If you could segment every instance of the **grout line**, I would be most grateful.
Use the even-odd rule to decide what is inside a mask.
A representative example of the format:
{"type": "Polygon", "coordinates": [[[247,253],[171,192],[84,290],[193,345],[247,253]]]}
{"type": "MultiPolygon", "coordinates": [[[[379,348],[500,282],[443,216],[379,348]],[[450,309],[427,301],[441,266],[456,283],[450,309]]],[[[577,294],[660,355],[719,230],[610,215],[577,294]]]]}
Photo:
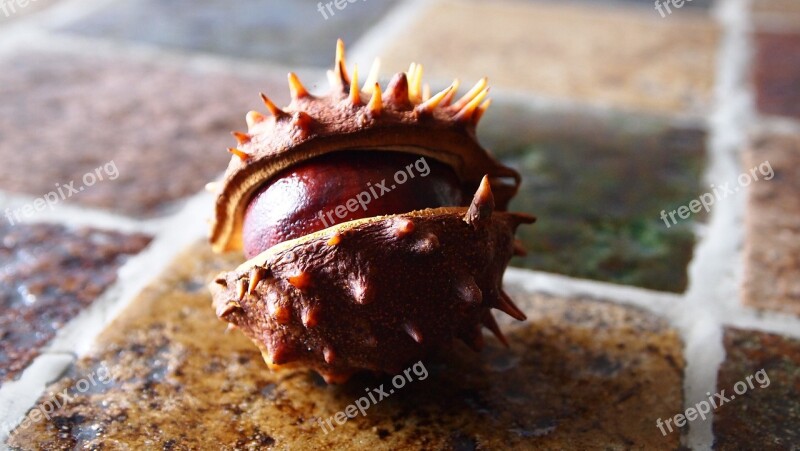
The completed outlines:
{"type": "Polygon", "coordinates": [[[545,293],[557,296],[574,298],[579,297],[587,297],[635,307],[663,316],[669,316],[673,310],[673,306],[680,304],[683,300],[683,296],[679,294],[661,292],[635,287],[585,279],[578,279],[567,276],[513,267],[508,267],[504,279],[504,283],[513,284],[528,292],[545,293]]]}
{"type": "Polygon", "coordinates": [[[772,134],[789,135],[795,135],[800,134],[800,120],[792,118],[776,116],[762,116],[757,119],[756,124],[754,128],[754,132],[767,132],[772,134]]]}
{"type": "Polygon", "coordinates": [[[761,332],[780,335],[797,339],[800,339],[800,320],[794,315],[786,313],[764,312],[747,309],[742,309],[738,311],[730,312],[724,322],[725,326],[735,327],[741,329],[756,330],[761,332]]]}
{"type": "Polygon", "coordinates": [[[40,11],[35,11],[26,16],[11,19],[8,23],[2,23],[3,27],[0,33],[11,35],[23,32],[27,29],[43,29],[56,27],[74,21],[78,20],[97,11],[105,6],[115,3],[118,0],[63,0],[54,5],[45,7],[40,11]]]}
{"type": "MultiPolygon", "coordinates": [[[[138,220],[103,210],[77,205],[70,205],[61,203],[54,206],[52,210],[48,208],[29,217],[22,217],[20,223],[24,224],[45,222],[64,225],[70,227],[90,227],[127,233],[137,233],[156,234],[166,218],[155,218],[143,220],[138,220]]],[[[31,205],[36,198],[31,196],[14,194],[0,191],[0,206],[3,210],[0,214],[0,220],[12,224],[5,215],[7,209],[15,210],[27,205],[31,205]]]]}
{"type": "MultiPolygon", "coordinates": [[[[305,66],[298,67],[265,61],[219,55],[214,53],[173,49],[135,41],[106,39],[79,35],[66,32],[49,32],[42,30],[36,30],[26,35],[23,41],[26,48],[46,52],[55,52],[85,56],[132,60],[138,62],[156,64],[162,67],[241,76],[246,78],[261,79],[267,73],[287,73],[293,70],[302,76],[321,70],[319,67],[305,66]]],[[[7,46],[3,49],[8,53],[18,52],[19,44],[12,46],[7,46]]]]}
{"type": "MultiPolygon", "coordinates": [[[[679,329],[684,336],[686,365],[684,385],[684,408],[688,408],[717,390],[717,374],[719,366],[725,359],[725,350],[722,341],[724,312],[737,308],[740,302],[739,285],[741,270],[742,219],[744,212],[744,198],[737,198],[729,202],[716,204],[703,237],[699,240],[694,259],[689,267],[690,283],[686,296],[686,308],[677,315],[679,329]]],[[[747,14],[750,0],[720,0],[715,4],[714,15],[723,33],[718,54],[715,93],[715,109],[710,120],[709,163],[705,179],[709,181],[734,179],[740,170],[739,153],[747,139],[745,131],[752,118],[751,96],[747,82],[747,71],[749,60],[749,44],[747,32],[747,14]]],[[[713,428],[714,411],[703,421],[695,421],[682,437],[684,444],[693,449],[711,449],[714,441],[713,428]]]]}

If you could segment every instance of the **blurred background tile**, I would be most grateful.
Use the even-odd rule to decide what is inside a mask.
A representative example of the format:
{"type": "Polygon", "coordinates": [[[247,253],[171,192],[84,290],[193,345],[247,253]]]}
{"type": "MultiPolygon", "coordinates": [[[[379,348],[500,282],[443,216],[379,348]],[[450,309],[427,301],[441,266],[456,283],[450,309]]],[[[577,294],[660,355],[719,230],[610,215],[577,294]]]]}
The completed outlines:
{"type": "Polygon", "coordinates": [[[550,97],[577,100],[620,108],[665,112],[702,113],[708,111],[711,101],[719,34],[714,22],[704,14],[682,9],[666,19],[643,8],[606,8],[602,4],[502,1],[486,2],[444,0],[435,4],[413,23],[385,53],[385,67],[394,71],[406,70],[410,61],[422,62],[433,79],[448,80],[458,77],[469,84],[487,75],[495,86],[527,91],[550,97]]]}
{"type": "Polygon", "coordinates": [[[228,132],[247,128],[244,119],[247,110],[263,108],[257,92],[266,90],[280,103],[289,100],[285,74],[264,74],[261,80],[187,70],[128,60],[34,52],[25,52],[0,61],[0,158],[6,163],[0,166],[0,189],[39,196],[75,181],[73,188],[84,186],[83,176],[113,161],[103,173],[104,179],[78,193],[62,190],[64,201],[110,210],[137,217],[159,215],[171,211],[176,201],[202,190],[204,184],[222,172],[231,157],[226,148],[236,143],[228,132]]]}
{"type": "Polygon", "coordinates": [[[38,12],[43,11],[50,7],[60,4],[60,0],[5,0],[0,3],[0,28],[4,25],[13,23],[15,19],[19,19],[38,12]]]}
{"type": "Polygon", "coordinates": [[[769,115],[788,116],[800,119],[800,61],[800,26],[797,33],[761,32],[755,34],[754,78],[757,107],[761,113],[769,115]]]}
{"type": "Polygon", "coordinates": [[[800,14],[800,3],[795,0],[753,0],[752,3],[754,11],[760,13],[774,13],[783,14],[787,13],[796,14],[800,14]]]}
{"type": "Polygon", "coordinates": [[[86,228],[71,230],[59,225],[41,224],[10,226],[3,221],[0,225],[0,342],[0,383],[14,377],[36,357],[41,347],[47,343],[63,325],[94,301],[117,278],[117,270],[130,255],[138,254],[149,242],[151,237],[139,234],[129,235],[86,228]]]}
{"type": "MultiPolygon", "coordinates": [[[[714,424],[715,441],[714,449],[721,450],[760,449],[795,449],[800,441],[800,341],[762,332],[729,328],[724,333],[726,357],[719,370],[718,379],[718,392],[725,390],[724,396],[731,399],[715,411],[714,424]],[[739,395],[735,392],[736,384],[742,382],[748,384],[746,393],[739,395]],[[746,381],[751,376],[752,389],[746,381]],[[762,369],[766,375],[757,375],[762,369]]],[[[741,383],[738,388],[741,393],[741,383]]]]}
{"type": "Polygon", "coordinates": [[[667,225],[661,217],[662,210],[669,212],[695,199],[704,191],[700,184],[705,162],[705,131],[701,128],[675,125],[663,118],[621,114],[594,114],[568,109],[540,109],[506,103],[496,103],[485,117],[480,133],[482,141],[504,162],[524,174],[522,187],[509,208],[534,214],[540,218],[533,227],[522,228],[517,232],[529,251],[528,256],[515,258],[511,264],[539,270],[672,292],[682,292],[688,284],[687,267],[692,257],[694,242],[693,223],[704,218],[704,213],[667,225]]]}
{"type": "Polygon", "coordinates": [[[742,171],[747,173],[751,168],[761,166],[771,169],[773,176],[770,180],[763,179],[747,187],[748,194],[745,243],[745,265],[743,291],[744,302],[752,307],[786,312],[800,315],[800,232],[800,135],[781,135],[765,134],[756,138],[751,146],[745,152],[742,171]]]}
{"type": "Polygon", "coordinates": [[[17,430],[9,441],[13,447],[91,448],[102,443],[125,443],[134,448],[262,449],[268,447],[295,449],[351,449],[354,445],[366,449],[481,449],[590,447],[597,443],[624,443],[633,448],[679,447],[679,434],[663,437],[652,421],[681,410],[683,364],[681,340],[665,321],[637,309],[586,299],[568,299],[511,291],[531,320],[508,329],[511,349],[502,348],[492,337],[483,356],[459,347],[442,362],[424,361],[427,378],[409,383],[393,396],[369,408],[367,416],[359,416],[326,433],[318,424],[364,395],[364,389],[391,383],[389,379],[361,375],[343,386],[327,386],[320,378],[303,371],[268,372],[257,349],[237,331],[225,334],[225,325],[215,317],[207,289],[194,283],[207,281],[216,271],[236,265],[240,255],[214,256],[203,242],[180,256],[162,278],[145,290],[99,338],[97,350],[47,391],[41,402],[67,388],[76,400],[46,419],[17,430]],[[106,364],[114,381],[85,393],[75,391],[76,382],[97,371],[106,364]],[[201,427],[203,434],[189,433],[201,427]]]}
{"type": "Polygon", "coordinates": [[[336,1],[345,8],[338,9],[333,2],[312,0],[236,0],[176,0],[167,2],[158,0],[120,0],[82,20],[67,26],[62,30],[100,38],[137,41],[179,50],[209,52],[227,56],[267,60],[288,65],[328,67],[333,62],[333,50],[337,37],[352,43],[393,7],[403,2],[390,0],[348,1],[336,1]],[[331,10],[324,6],[331,2],[331,10]]]}

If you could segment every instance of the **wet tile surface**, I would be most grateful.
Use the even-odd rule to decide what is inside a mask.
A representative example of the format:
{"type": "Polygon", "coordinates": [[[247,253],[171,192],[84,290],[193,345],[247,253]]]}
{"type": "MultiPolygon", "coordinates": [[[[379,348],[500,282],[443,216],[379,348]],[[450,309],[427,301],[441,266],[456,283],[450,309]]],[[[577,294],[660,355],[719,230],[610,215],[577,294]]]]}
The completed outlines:
{"type": "Polygon", "coordinates": [[[748,189],[747,213],[745,217],[746,236],[745,243],[744,300],[746,304],[758,308],[776,310],[800,315],[800,215],[800,135],[764,135],[756,139],[744,156],[744,171],[762,165],[766,169],[771,168],[774,173],[773,179],[764,179],[751,184],[748,189]]]}
{"type": "Polygon", "coordinates": [[[52,192],[51,197],[59,201],[112,210],[134,216],[152,216],[170,211],[177,200],[202,190],[204,184],[222,172],[230,158],[225,149],[235,143],[228,131],[246,128],[244,116],[249,109],[263,108],[257,94],[264,89],[280,100],[289,99],[284,74],[262,76],[260,82],[235,77],[180,70],[129,61],[32,52],[27,52],[0,61],[0,158],[6,163],[0,166],[0,189],[39,196],[52,192]]]}
{"type": "Polygon", "coordinates": [[[47,391],[54,393],[76,385],[106,365],[113,382],[75,395],[75,400],[47,420],[29,421],[12,435],[10,444],[21,449],[57,449],[90,448],[101,443],[140,448],[203,449],[469,449],[586,448],[601,443],[620,448],[678,449],[678,435],[663,437],[654,425],[655,418],[668,416],[682,409],[682,345],[676,333],[661,320],[638,310],[597,301],[522,294],[510,287],[510,293],[530,316],[528,323],[502,322],[512,345],[510,349],[499,348],[493,339],[487,338],[488,347],[481,356],[460,348],[441,359],[421,363],[406,386],[333,430],[323,430],[319,423],[345,410],[368,390],[392,383],[392,379],[363,375],[342,386],[326,386],[320,379],[305,372],[269,373],[256,348],[238,332],[224,333],[225,325],[215,318],[204,283],[218,271],[241,262],[238,256],[212,257],[204,243],[188,250],[157,283],[148,288],[99,338],[96,350],[47,391]]]}
{"type": "Polygon", "coordinates": [[[796,89],[800,84],[800,33],[769,33],[764,32],[755,34],[754,77],[757,105],[760,112],[770,115],[788,116],[800,118],[800,89],[796,89]]]}
{"type": "Polygon", "coordinates": [[[640,109],[664,112],[703,112],[708,110],[712,95],[718,34],[711,20],[705,15],[687,9],[676,12],[668,19],[661,18],[658,13],[642,8],[620,9],[582,3],[560,4],[553,2],[499,2],[455,1],[449,0],[431,8],[411,26],[404,39],[399,40],[384,53],[385,67],[394,71],[405,70],[411,60],[423,63],[430,77],[447,81],[459,76],[462,81],[471,82],[488,75],[494,86],[524,90],[549,97],[577,100],[628,109],[640,109]]]}
{"type": "Polygon", "coordinates": [[[116,280],[117,270],[130,255],[138,253],[149,243],[150,238],[143,235],[132,235],[88,229],[69,230],[61,226],[44,224],[10,226],[4,222],[0,224],[0,334],[0,382],[13,378],[35,358],[40,348],[47,343],[64,324],[90,304],[111,284],[116,280]]]}
{"type": "Polygon", "coordinates": [[[339,10],[334,4],[331,11],[324,7],[319,11],[319,2],[314,0],[294,0],[290,2],[278,0],[244,0],[233,2],[222,0],[185,0],[166,2],[155,0],[124,0],[115,2],[97,13],[65,28],[71,32],[110,39],[139,41],[169,48],[216,53],[227,56],[240,57],[284,63],[290,65],[310,65],[327,68],[333,61],[332,50],[338,37],[352,43],[388,11],[399,2],[387,0],[351,1],[335,2],[345,7],[339,10]]]}
{"type": "Polygon", "coordinates": [[[716,441],[714,448],[719,450],[768,449],[772,450],[795,449],[800,441],[800,341],[766,333],[731,328],[725,331],[724,342],[727,356],[719,371],[718,378],[718,390],[725,390],[724,396],[731,399],[715,411],[714,430],[716,441]]]}
{"type": "Polygon", "coordinates": [[[674,126],[662,119],[622,115],[589,115],[574,111],[540,111],[510,104],[495,104],[487,114],[479,134],[483,142],[503,161],[522,172],[523,184],[510,209],[536,214],[539,219],[534,226],[520,229],[518,233],[529,251],[526,257],[513,259],[512,264],[539,270],[672,292],[682,292],[687,287],[687,268],[692,256],[694,241],[693,222],[705,220],[705,210],[684,220],[662,220],[661,211],[669,212],[694,200],[704,189],[700,186],[705,158],[705,131],[674,126]]]}

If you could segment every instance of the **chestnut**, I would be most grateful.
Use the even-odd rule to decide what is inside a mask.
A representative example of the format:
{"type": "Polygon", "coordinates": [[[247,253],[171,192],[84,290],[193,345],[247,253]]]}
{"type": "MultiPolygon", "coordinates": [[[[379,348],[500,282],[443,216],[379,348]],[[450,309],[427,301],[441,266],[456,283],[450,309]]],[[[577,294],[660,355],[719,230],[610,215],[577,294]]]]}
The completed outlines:
{"type": "Polygon", "coordinates": [[[454,171],[442,163],[427,160],[423,157],[394,152],[350,152],[344,151],[318,157],[288,168],[255,192],[249,203],[243,220],[243,241],[245,256],[250,259],[278,243],[303,236],[343,222],[372,216],[398,214],[428,208],[463,205],[465,196],[454,171]]]}
{"type": "Polygon", "coordinates": [[[260,350],[272,371],[292,366],[317,370],[329,383],[342,383],[357,371],[396,372],[436,351],[445,351],[460,341],[478,351],[483,345],[482,327],[489,328],[502,343],[507,343],[490,310],[497,309],[521,321],[526,318],[502,289],[502,277],[512,255],[525,252],[513,236],[518,226],[534,222],[535,217],[504,211],[520,185],[519,173],[497,162],[476,140],[475,128],[489,104],[486,78],[457,100],[458,81],[434,96],[422,82],[422,65],[412,64],[408,72],[395,75],[383,93],[375,69],[362,88],[356,67],[351,78],[346,68],[343,43],[338,41],[334,70],[328,73],[333,89],[329,96],[312,96],[294,74],[288,74],[292,103],[281,109],[262,93],[269,116],[253,111],[247,114],[248,132],[233,132],[238,144],[219,188],[209,238],[214,251],[243,251],[247,260],[237,268],[222,273],[209,285],[217,315],[249,337],[260,350]]]}

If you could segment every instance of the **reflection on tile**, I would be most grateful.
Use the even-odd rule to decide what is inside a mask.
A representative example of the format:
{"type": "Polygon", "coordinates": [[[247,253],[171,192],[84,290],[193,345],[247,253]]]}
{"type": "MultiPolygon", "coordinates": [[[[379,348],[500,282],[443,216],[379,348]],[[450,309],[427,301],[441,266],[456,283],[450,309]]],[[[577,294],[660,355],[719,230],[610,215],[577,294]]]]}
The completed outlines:
{"type": "Polygon", "coordinates": [[[61,327],[97,298],[116,278],[116,271],[129,255],[137,253],[149,243],[150,238],[143,235],[128,235],[91,229],[70,230],[61,226],[42,224],[11,226],[3,222],[0,227],[0,293],[0,382],[15,377],[38,355],[39,349],[49,341],[61,327]]]}
{"type": "Polygon", "coordinates": [[[591,114],[577,111],[549,109],[543,111],[510,104],[500,104],[488,113],[479,133],[483,142],[506,163],[520,170],[523,176],[523,184],[517,197],[511,204],[511,209],[536,214],[539,219],[533,227],[523,228],[518,232],[529,250],[528,257],[513,259],[513,264],[539,270],[672,292],[682,292],[687,287],[687,267],[693,252],[694,237],[691,227],[694,221],[703,220],[705,211],[683,220],[674,214],[676,221],[661,219],[662,209],[667,214],[696,198],[704,190],[700,185],[705,156],[705,132],[698,128],[673,126],[663,119],[617,114],[591,114]]]}
{"type": "Polygon", "coordinates": [[[167,47],[284,63],[288,65],[309,65],[325,67],[333,63],[333,50],[337,37],[352,43],[400,1],[385,0],[321,2],[314,0],[238,0],[234,2],[223,0],[184,0],[167,2],[156,0],[123,0],[115,2],[97,13],[66,27],[66,31],[98,37],[138,41],[167,47]],[[324,6],[330,2],[331,10],[324,6]]]}
{"type": "Polygon", "coordinates": [[[26,52],[0,61],[0,159],[6,163],[0,166],[0,189],[40,196],[50,193],[60,202],[81,204],[116,211],[135,216],[160,214],[170,210],[178,200],[202,190],[204,184],[220,174],[231,157],[224,149],[235,143],[229,131],[245,128],[244,116],[248,110],[263,107],[257,93],[262,90],[272,93],[281,101],[289,98],[284,74],[266,75],[258,82],[233,76],[184,71],[131,61],[34,52],[26,52]]]}
{"type": "Polygon", "coordinates": [[[47,392],[54,393],[73,386],[107,364],[113,382],[99,389],[76,394],[75,401],[52,415],[51,420],[30,421],[11,436],[10,445],[23,447],[84,448],[109,442],[139,448],[292,449],[481,449],[589,447],[600,442],[622,447],[678,448],[679,436],[662,437],[654,425],[656,417],[666,417],[681,409],[683,362],[679,337],[664,321],[639,310],[587,299],[566,299],[521,293],[509,286],[510,291],[530,317],[528,322],[505,326],[512,348],[500,348],[493,338],[487,338],[488,347],[480,356],[460,347],[443,357],[421,363],[405,386],[352,419],[332,429],[319,426],[374,388],[392,389],[392,378],[360,375],[344,386],[326,386],[321,379],[301,370],[270,374],[254,346],[238,332],[224,333],[225,325],[214,316],[209,295],[196,284],[241,261],[240,256],[213,257],[203,243],[188,250],[101,335],[94,352],[47,392]]]}
{"type": "Polygon", "coordinates": [[[714,448],[720,450],[761,449],[795,449],[800,439],[800,341],[766,333],[736,329],[726,329],[724,339],[727,358],[718,371],[718,393],[725,389],[723,396],[729,400],[715,410],[714,431],[716,440],[714,448]]]}

